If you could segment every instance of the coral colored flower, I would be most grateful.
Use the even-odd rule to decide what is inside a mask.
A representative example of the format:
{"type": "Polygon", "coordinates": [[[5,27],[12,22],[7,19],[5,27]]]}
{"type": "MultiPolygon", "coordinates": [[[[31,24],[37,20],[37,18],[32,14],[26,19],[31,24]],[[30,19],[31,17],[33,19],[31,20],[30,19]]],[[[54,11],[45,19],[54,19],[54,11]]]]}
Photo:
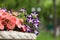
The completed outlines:
{"type": "Polygon", "coordinates": [[[3,19],[4,18],[9,14],[6,12],[0,11],[0,15],[3,19]]]}
{"type": "Polygon", "coordinates": [[[0,29],[3,30],[4,29],[4,25],[1,23],[1,19],[0,22],[0,29]]]}
{"type": "Polygon", "coordinates": [[[11,16],[13,15],[6,15],[5,17],[6,19],[11,20],[11,16]]]}
{"type": "Polygon", "coordinates": [[[10,19],[11,22],[16,23],[17,19],[15,16],[11,16],[10,19]]]}
{"type": "Polygon", "coordinates": [[[7,12],[3,12],[2,16],[3,15],[4,16],[9,14],[7,12]]]}
{"type": "Polygon", "coordinates": [[[21,25],[22,31],[26,32],[24,31],[26,31],[26,26],[25,25],[21,25]]]}
{"type": "Polygon", "coordinates": [[[1,20],[1,23],[4,25],[6,25],[6,21],[5,20],[1,20]]]}
{"type": "Polygon", "coordinates": [[[0,16],[0,21],[2,18],[2,16],[0,16]]]}
{"type": "Polygon", "coordinates": [[[21,24],[18,18],[17,19],[16,24],[18,28],[21,28],[21,24]]]}
{"type": "Polygon", "coordinates": [[[8,22],[7,24],[7,28],[12,30],[13,29],[15,28],[15,24],[11,22],[8,22]]]}

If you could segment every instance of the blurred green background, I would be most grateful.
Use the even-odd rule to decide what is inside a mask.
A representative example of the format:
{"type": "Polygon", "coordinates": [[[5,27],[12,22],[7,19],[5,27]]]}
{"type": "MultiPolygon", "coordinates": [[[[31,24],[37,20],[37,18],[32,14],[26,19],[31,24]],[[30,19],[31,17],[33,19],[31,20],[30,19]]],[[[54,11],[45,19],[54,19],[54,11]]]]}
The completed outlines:
{"type": "MultiPolygon", "coordinates": [[[[11,9],[15,10],[19,10],[21,8],[26,8],[27,12],[30,13],[31,13],[31,9],[34,8],[35,8],[36,12],[37,10],[37,8],[41,8],[41,11],[39,11],[39,18],[44,21],[46,21],[43,23],[47,24],[45,22],[47,21],[48,23],[51,19],[52,22],[53,18],[52,19],[48,16],[52,15],[53,17],[53,0],[0,0],[0,7],[3,7],[1,8],[6,7],[9,11],[11,9]]],[[[59,19],[60,21],[60,15],[59,17],[60,13],[60,0],[56,0],[57,12],[59,21],[58,19],[58,23],[60,23],[59,19]]]]}
{"type": "MultiPolygon", "coordinates": [[[[9,11],[11,9],[15,10],[15,11],[18,11],[20,8],[26,8],[28,14],[30,14],[33,11],[30,9],[35,8],[35,11],[37,11],[39,13],[39,18],[42,23],[42,24],[44,26],[45,29],[47,24],[48,25],[49,22],[51,22],[53,24],[53,15],[54,15],[54,12],[53,11],[55,10],[53,8],[55,8],[53,7],[53,0],[0,0],[0,6],[2,9],[4,7],[7,8],[9,11]],[[37,8],[42,8],[40,9],[41,11],[37,11],[37,8]]],[[[52,40],[53,40],[53,37],[50,34],[52,33],[49,33],[48,34],[46,33],[45,32],[43,33],[42,31],[40,35],[39,34],[37,40],[44,40],[46,35],[49,36],[49,38],[48,37],[46,37],[46,40],[49,40],[49,38],[52,40]],[[49,35],[48,35],[49,34],[49,35]],[[49,35],[50,35],[50,36],[49,35]]],[[[60,25],[60,0],[56,0],[56,7],[58,8],[56,10],[57,10],[57,15],[58,15],[58,18],[57,18],[58,19],[58,25],[60,25]]],[[[58,40],[59,40],[59,37],[58,40]]]]}

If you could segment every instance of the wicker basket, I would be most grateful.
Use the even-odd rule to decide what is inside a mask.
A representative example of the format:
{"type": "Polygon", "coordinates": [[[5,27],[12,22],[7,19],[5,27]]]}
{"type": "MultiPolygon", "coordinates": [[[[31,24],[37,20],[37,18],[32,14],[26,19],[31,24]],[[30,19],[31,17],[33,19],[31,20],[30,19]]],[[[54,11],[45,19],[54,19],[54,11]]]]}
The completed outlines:
{"type": "Polygon", "coordinates": [[[0,40],[35,40],[37,36],[35,34],[31,33],[26,33],[13,31],[0,31],[0,40]]]}

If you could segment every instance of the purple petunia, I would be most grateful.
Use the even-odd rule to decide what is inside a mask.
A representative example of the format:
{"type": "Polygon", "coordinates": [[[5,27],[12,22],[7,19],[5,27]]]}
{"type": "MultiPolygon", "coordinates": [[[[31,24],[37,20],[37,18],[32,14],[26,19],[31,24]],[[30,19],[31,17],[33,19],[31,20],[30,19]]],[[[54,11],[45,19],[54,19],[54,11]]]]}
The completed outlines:
{"type": "Polygon", "coordinates": [[[30,18],[32,19],[33,18],[32,15],[27,15],[27,19],[31,19],[30,18]]]}
{"type": "Polygon", "coordinates": [[[31,30],[30,26],[26,25],[27,31],[27,32],[31,32],[31,30]]]}
{"type": "Polygon", "coordinates": [[[20,11],[22,12],[26,12],[26,9],[25,8],[21,8],[20,11]]]}
{"type": "Polygon", "coordinates": [[[41,22],[37,19],[34,19],[33,22],[34,23],[38,23],[41,22]]]}
{"type": "Polygon", "coordinates": [[[26,22],[33,23],[33,19],[31,18],[26,20],[28,21],[26,22]]]}
{"type": "Polygon", "coordinates": [[[5,13],[7,10],[6,8],[1,8],[1,11],[2,9],[5,13]]]}
{"type": "Polygon", "coordinates": [[[27,32],[29,32],[30,34],[31,31],[32,30],[27,28],[27,32]]]}
{"type": "Polygon", "coordinates": [[[34,30],[35,34],[38,35],[40,33],[36,30],[34,30]]]}
{"type": "Polygon", "coordinates": [[[40,21],[38,19],[34,19],[33,22],[33,26],[34,24],[35,28],[39,28],[38,27],[40,21]]]}
{"type": "Polygon", "coordinates": [[[27,26],[26,24],[27,30],[27,32],[35,33],[37,35],[40,33],[36,30],[38,30],[40,21],[39,21],[37,12],[33,12],[29,15],[26,15],[26,21],[31,24],[32,22],[32,25],[31,26],[27,26]]]}
{"type": "Polygon", "coordinates": [[[30,26],[26,25],[25,26],[30,29],[31,29],[30,26]]]}
{"type": "Polygon", "coordinates": [[[34,25],[37,30],[39,25],[38,23],[34,23],[36,24],[32,24],[34,25]]]}
{"type": "Polygon", "coordinates": [[[38,16],[37,12],[32,12],[31,15],[37,18],[38,16]]]}
{"type": "Polygon", "coordinates": [[[27,22],[32,23],[34,19],[33,19],[32,15],[28,15],[27,18],[27,22]]]}

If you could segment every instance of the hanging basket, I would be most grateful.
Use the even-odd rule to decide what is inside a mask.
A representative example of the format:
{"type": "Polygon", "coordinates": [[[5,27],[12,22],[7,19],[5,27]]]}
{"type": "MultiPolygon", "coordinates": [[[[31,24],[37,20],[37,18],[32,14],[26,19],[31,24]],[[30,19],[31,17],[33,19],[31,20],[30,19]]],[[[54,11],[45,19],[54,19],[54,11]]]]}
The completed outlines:
{"type": "MultiPolygon", "coordinates": [[[[0,38],[1,40],[35,40],[37,36],[35,36],[39,34],[39,31],[37,30],[40,22],[38,18],[38,14],[36,12],[32,12],[30,15],[29,14],[26,14],[24,13],[25,12],[25,9],[22,8],[23,10],[22,13],[20,15],[17,15],[17,16],[19,16],[19,17],[16,17],[16,15],[13,15],[13,13],[16,14],[16,12],[13,12],[12,13],[7,11],[3,9],[0,9],[0,38]],[[13,31],[10,31],[10,30],[13,30],[13,31]],[[29,33],[26,33],[26,32],[29,32],[29,33]],[[25,24],[24,22],[26,22],[25,24]],[[2,31],[5,30],[5,31],[2,31]],[[24,18],[26,18],[24,19],[24,18]],[[30,24],[32,24],[30,25],[30,24]],[[34,34],[34,33],[36,33],[34,34]],[[35,34],[37,34],[35,35],[35,34]],[[25,20],[26,19],[26,20],[25,20]],[[26,21],[27,21],[27,22],[26,21]],[[21,32],[20,31],[21,31],[21,32]]],[[[19,12],[18,12],[19,13],[19,12]]]]}

